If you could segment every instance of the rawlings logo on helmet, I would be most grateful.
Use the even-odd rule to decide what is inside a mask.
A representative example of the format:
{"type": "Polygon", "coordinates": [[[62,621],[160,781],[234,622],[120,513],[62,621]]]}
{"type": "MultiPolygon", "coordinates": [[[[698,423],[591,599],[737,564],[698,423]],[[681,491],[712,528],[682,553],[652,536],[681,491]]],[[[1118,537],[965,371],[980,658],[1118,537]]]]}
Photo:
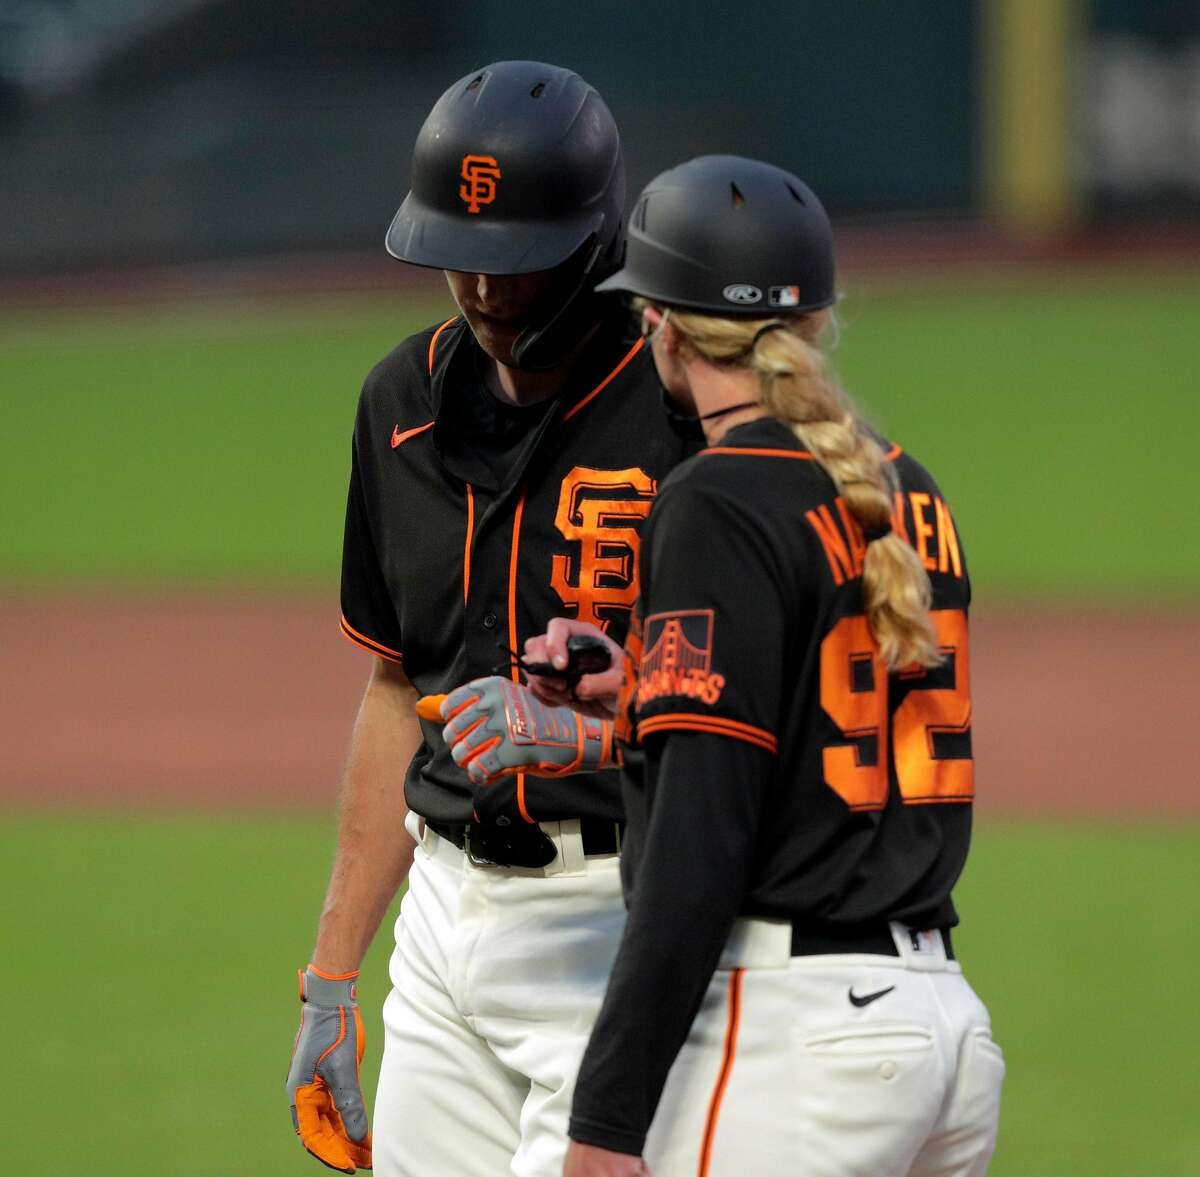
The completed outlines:
{"type": "Polygon", "coordinates": [[[501,171],[496,158],[489,156],[466,154],[463,159],[460,174],[466,182],[459,187],[459,195],[466,204],[470,213],[476,214],[480,212],[482,206],[494,202],[496,195],[496,182],[501,176],[501,171]]]}
{"type": "Polygon", "coordinates": [[[725,287],[722,293],[724,298],[731,303],[740,304],[751,304],[759,302],[762,298],[762,292],[757,286],[741,283],[735,283],[725,287]]]}

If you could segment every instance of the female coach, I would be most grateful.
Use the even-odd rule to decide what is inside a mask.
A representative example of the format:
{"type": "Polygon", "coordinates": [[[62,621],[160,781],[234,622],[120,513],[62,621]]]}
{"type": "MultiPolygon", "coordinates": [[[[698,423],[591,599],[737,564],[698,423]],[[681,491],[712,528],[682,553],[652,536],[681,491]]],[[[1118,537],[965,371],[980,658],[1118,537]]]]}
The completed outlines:
{"type": "MultiPolygon", "coordinates": [[[[1004,1063],[984,1008],[954,958],[952,889],[968,854],[972,793],[966,563],[950,512],[929,472],[862,422],[832,379],[817,342],[835,301],[831,231],[821,203],[799,179],[769,164],[721,155],[694,160],[660,175],[642,193],[631,220],[625,265],[604,286],[633,294],[673,411],[701,421],[709,447],[665,479],[644,531],[639,599],[620,671],[583,679],[574,697],[617,715],[628,825],[621,852],[629,921],[575,1090],[566,1177],[728,1174],[885,1177],[984,1174],[994,1147],[1004,1063]]],[[[579,623],[556,621],[526,656],[559,660],[579,623]]],[[[540,677],[530,684],[543,704],[567,702],[562,681],[540,677]]]]}

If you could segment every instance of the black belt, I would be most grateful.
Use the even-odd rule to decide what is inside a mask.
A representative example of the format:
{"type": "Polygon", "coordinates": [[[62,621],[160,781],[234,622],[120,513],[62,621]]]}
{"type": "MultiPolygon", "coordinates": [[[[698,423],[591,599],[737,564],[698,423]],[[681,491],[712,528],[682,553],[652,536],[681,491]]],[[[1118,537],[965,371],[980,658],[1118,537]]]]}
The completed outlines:
{"type": "MultiPolygon", "coordinates": [[[[896,957],[900,955],[888,924],[842,928],[830,927],[815,929],[794,924],[792,931],[791,956],[861,953],[896,957]]],[[[939,928],[948,960],[955,960],[949,927],[939,928]]]]}
{"type": "MultiPolygon", "coordinates": [[[[465,852],[477,864],[538,868],[547,866],[558,853],[555,844],[537,824],[513,823],[504,827],[492,824],[427,822],[427,827],[465,852]]],[[[583,817],[580,821],[582,846],[585,856],[609,855],[619,852],[623,823],[583,817]]]]}

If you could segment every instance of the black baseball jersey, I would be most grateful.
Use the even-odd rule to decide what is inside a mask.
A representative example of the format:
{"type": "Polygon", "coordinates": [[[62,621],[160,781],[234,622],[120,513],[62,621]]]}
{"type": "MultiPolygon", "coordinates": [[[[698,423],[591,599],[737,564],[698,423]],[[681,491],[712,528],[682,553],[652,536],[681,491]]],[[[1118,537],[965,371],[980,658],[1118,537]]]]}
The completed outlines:
{"type": "MultiPolygon", "coordinates": [[[[861,571],[866,548],[861,531],[827,475],[786,426],[765,418],[736,429],[674,474],[647,526],[639,606],[638,675],[629,702],[633,740],[645,746],[653,735],[674,731],[711,731],[770,751],[777,765],[744,912],[835,925],[899,919],[927,928],[956,922],[949,894],[966,855],[973,792],[966,617],[970,593],[964,554],[949,510],[929,472],[895,446],[889,455],[899,477],[893,526],[920,553],[933,585],[933,617],[946,658],[940,669],[884,675],[871,656],[874,646],[863,611],[861,571]]],[[[652,804],[653,779],[637,780],[638,755],[630,758],[629,787],[652,804]]],[[[634,885],[637,845],[627,864],[629,885],[634,885]]]]}
{"type": "Polygon", "coordinates": [[[957,921],[950,894],[967,855],[973,790],[966,616],[970,595],[964,551],[938,486],[920,464],[894,447],[887,453],[899,480],[892,527],[917,549],[933,584],[933,616],[946,662],[936,669],[884,674],[862,608],[864,537],[829,477],[784,424],[764,418],[737,428],[676,471],[663,487],[643,535],[640,603],[625,647],[632,667],[620,727],[626,743],[624,787],[628,819],[621,864],[631,913],[604,1007],[581,1068],[571,1122],[573,1138],[637,1154],[664,1083],[738,914],[787,919],[799,928],[847,937],[897,919],[917,927],[948,927],[957,921]]]}
{"type": "MultiPolygon", "coordinates": [[[[375,367],[364,384],[356,421],[343,553],[341,626],[348,637],[382,658],[400,662],[420,694],[440,693],[492,672],[513,673],[510,655],[555,616],[575,617],[601,625],[622,642],[636,595],[640,531],[663,477],[697,446],[672,428],[662,409],[660,385],[644,343],[625,337],[623,314],[598,332],[563,393],[527,409],[501,405],[483,386],[481,352],[463,319],[456,318],[406,340],[375,367]]],[[[470,785],[444,746],[439,725],[424,724],[424,742],[407,772],[406,799],[412,809],[430,819],[459,822],[471,819],[470,785]]],[[[559,780],[519,779],[516,797],[523,817],[530,821],[586,816],[617,820],[623,813],[615,772],[559,780]]]]}

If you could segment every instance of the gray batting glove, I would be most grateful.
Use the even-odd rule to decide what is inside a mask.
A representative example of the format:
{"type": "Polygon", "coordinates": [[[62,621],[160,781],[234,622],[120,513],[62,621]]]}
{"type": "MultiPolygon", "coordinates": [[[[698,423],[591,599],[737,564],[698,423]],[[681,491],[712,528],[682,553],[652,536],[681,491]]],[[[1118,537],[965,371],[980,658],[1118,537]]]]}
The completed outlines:
{"type": "Polygon", "coordinates": [[[329,1167],[350,1174],[372,1167],[371,1144],[367,1116],[361,1091],[359,1071],[365,1048],[365,1036],[356,998],[358,972],[334,975],[322,973],[311,966],[299,973],[302,1014],[286,1084],[293,1125],[307,1150],[329,1167]]]}
{"type": "Polygon", "coordinates": [[[585,715],[566,706],[547,706],[523,685],[498,676],[474,680],[447,695],[440,708],[444,720],[443,737],[457,763],[476,785],[489,785],[522,771],[537,776],[560,776],[612,766],[613,760],[612,722],[585,715]]]}

